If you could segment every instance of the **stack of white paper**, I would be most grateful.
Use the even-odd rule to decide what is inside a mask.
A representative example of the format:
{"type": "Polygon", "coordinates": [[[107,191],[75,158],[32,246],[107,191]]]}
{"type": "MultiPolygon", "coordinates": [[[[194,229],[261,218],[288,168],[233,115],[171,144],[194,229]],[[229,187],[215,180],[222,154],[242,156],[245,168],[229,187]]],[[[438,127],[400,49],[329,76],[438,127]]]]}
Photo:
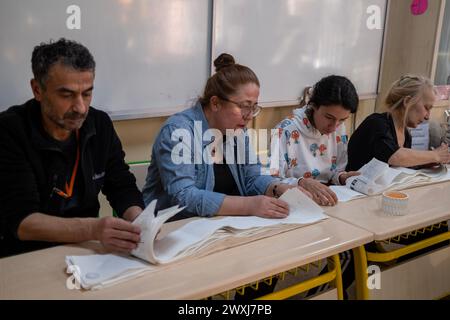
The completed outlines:
{"type": "Polygon", "coordinates": [[[362,167],[359,171],[361,175],[348,178],[345,186],[333,186],[331,187],[338,197],[339,201],[343,202],[348,201],[369,195],[376,195],[388,190],[398,190],[450,180],[450,175],[446,166],[439,166],[431,168],[416,170],[398,167],[389,167],[389,165],[374,158],[368,163],[362,167]]]}
{"type": "Polygon", "coordinates": [[[253,216],[243,217],[225,217],[216,219],[200,218],[190,222],[162,237],[157,236],[164,222],[184,208],[174,207],[159,212],[156,218],[153,213],[156,205],[156,201],[152,202],[134,222],[142,228],[141,239],[142,243],[131,254],[145,261],[127,257],[112,255],[66,256],[66,262],[68,266],[77,266],[72,268],[75,277],[84,289],[97,289],[114,284],[150,271],[158,270],[157,264],[165,264],[189,257],[205,255],[224,248],[228,239],[238,237],[244,239],[259,235],[263,238],[265,234],[274,235],[280,225],[308,225],[327,218],[322,209],[304,194],[297,189],[290,189],[281,198],[289,204],[290,214],[286,219],[266,219],[253,216]]]}

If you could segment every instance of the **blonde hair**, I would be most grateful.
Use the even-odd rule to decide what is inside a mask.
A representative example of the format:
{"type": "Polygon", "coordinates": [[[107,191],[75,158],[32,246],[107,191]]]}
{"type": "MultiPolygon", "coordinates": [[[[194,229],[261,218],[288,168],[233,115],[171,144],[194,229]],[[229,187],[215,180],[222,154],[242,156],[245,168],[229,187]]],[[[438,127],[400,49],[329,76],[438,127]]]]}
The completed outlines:
{"type": "Polygon", "coordinates": [[[410,106],[416,104],[423,96],[425,90],[430,89],[434,90],[434,86],[433,82],[429,79],[425,77],[420,75],[406,74],[401,77],[392,84],[390,89],[385,99],[385,103],[387,108],[389,112],[395,111],[399,112],[404,118],[408,110],[404,106],[404,101],[406,97],[410,97],[411,101],[410,106]]]}

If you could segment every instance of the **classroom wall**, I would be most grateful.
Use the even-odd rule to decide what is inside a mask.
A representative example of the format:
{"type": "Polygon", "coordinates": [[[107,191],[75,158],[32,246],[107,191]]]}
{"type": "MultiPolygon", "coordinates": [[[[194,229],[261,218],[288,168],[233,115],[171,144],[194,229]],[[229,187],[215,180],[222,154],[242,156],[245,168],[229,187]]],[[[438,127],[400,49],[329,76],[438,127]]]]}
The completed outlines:
{"type": "Polygon", "coordinates": [[[380,74],[379,93],[375,109],[379,112],[383,112],[385,108],[383,101],[392,83],[401,76],[408,73],[420,74],[428,77],[434,80],[435,70],[444,10],[443,1],[439,0],[428,1],[428,10],[423,14],[416,16],[412,14],[410,8],[411,4],[411,0],[395,0],[389,2],[388,8],[382,61],[380,74]]]}
{"type": "MultiPolygon", "coordinates": [[[[436,52],[439,40],[444,7],[442,0],[429,1],[428,11],[422,16],[413,16],[410,11],[411,0],[389,1],[383,56],[378,96],[365,99],[360,101],[360,107],[356,117],[348,120],[346,126],[349,134],[369,115],[375,111],[384,112],[383,100],[391,83],[403,74],[409,72],[423,74],[434,79],[434,73],[433,67],[436,63],[436,52]]],[[[113,122],[123,144],[127,161],[141,161],[150,159],[150,151],[155,138],[166,117],[119,121],[113,122]]],[[[250,126],[256,128],[270,129],[292,112],[295,106],[290,107],[265,108],[250,126]]],[[[449,101],[439,101],[432,112],[432,120],[439,122],[444,120],[443,111],[449,108],[449,101]]]]}
{"type": "Polygon", "coordinates": [[[126,155],[126,161],[129,162],[144,161],[150,159],[150,152],[154,141],[162,125],[167,118],[168,117],[159,117],[155,118],[151,118],[131,120],[114,121],[114,126],[121,141],[126,155]]]}
{"type": "MultiPolygon", "coordinates": [[[[396,0],[389,2],[383,52],[380,75],[379,92],[375,109],[378,113],[386,110],[384,103],[385,97],[393,81],[394,81],[404,74],[411,73],[420,74],[430,78],[433,82],[435,77],[441,33],[443,27],[444,19],[445,5],[450,6],[450,1],[438,0],[428,1],[428,8],[425,14],[417,16],[412,15],[410,10],[411,0],[396,0]]],[[[449,109],[449,101],[437,101],[431,113],[431,120],[437,122],[441,122],[445,121],[444,111],[449,109]]]]}

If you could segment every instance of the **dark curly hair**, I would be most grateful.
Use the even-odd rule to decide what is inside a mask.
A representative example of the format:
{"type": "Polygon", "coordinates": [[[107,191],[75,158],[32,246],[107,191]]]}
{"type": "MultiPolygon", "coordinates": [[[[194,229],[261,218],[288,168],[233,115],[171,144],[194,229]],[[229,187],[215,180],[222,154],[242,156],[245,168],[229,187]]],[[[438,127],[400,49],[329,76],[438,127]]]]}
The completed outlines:
{"type": "Polygon", "coordinates": [[[55,42],[51,41],[48,43],[42,43],[34,48],[31,61],[33,74],[35,78],[44,89],[50,67],[57,63],[61,63],[78,71],[90,71],[95,72],[95,67],[96,65],[93,57],[87,48],[76,42],[62,38],[55,42]]]}

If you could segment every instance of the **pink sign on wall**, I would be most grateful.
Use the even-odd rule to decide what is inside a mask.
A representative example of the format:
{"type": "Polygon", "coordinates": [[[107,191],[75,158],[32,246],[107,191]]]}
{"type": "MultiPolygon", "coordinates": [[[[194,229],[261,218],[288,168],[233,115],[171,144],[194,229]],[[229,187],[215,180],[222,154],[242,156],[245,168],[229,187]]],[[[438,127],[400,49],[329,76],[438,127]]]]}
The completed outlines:
{"type": "Polygon", "coordinates": [[[413,15],[421,15],[425,13],[427,11],[428,7],[428,0],[413,0],[411,6],[411,11],[413,15]]]}

